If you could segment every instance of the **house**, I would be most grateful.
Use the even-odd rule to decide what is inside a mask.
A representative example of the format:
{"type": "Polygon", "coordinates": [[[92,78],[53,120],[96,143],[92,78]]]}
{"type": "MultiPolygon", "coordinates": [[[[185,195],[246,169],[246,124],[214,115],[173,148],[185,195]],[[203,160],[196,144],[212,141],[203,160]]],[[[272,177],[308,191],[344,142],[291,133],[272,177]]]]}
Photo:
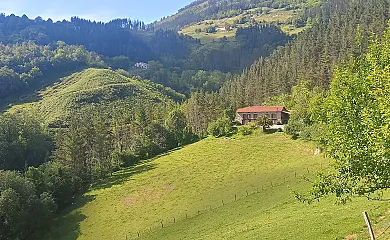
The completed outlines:
{"type": "Polygon", "coordinates": [[[226,27],[224,26],[222,27],[218,27],[217,26],[216,31],[221,32],[226,32],[226,27]]]}
{"type": "Polygon", "coordinates": [[[257,118],[262,117],[260,116],[266,115],[270,120],[272,124],[287,124],[289,120],[290,112],[286,110],[287,109],[283,106],[253,106],[249,107],[243,108],[237,110],[237,121],[244,125],[248,124],[250,122],[255,122],[257,118]]]}
{"type": "Polygon", "coordinates": [[[139,62],[134,65],[136,68],[146,69],[146,71],[149,67],[149,64],[147,63],[141,62],[139,62]]]}

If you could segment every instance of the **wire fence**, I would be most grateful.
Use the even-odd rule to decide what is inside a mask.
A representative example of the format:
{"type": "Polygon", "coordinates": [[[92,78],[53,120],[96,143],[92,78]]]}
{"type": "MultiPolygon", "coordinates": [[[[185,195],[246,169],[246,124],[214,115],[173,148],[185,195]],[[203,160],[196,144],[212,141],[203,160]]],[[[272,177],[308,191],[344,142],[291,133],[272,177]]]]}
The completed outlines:
{"type": "MultiPolygon", "coordinates": [[[[270,181],[261,185],[262,186],[243,191],[239,193],[231,194],[225,198],[221,198],[212,205],[206,206],[205,208],[194,211],[186,211],[179,215],[168,217],[161,219],[157,220],[147,228],[142,231],[134,232],[128,232],[125,237],[126,240],[130,240],[137,239],[150,233],[156,230],[167,227],[185,220],[191,218],[204,214],[240,200],[247,198],[254,195],[260,194],[272,188],[284,186],[289,183],[296,183],[304,181],[304,176],[318,171],[318,167],[315,168],[315,170],[307,167],[305,173],[299,172],[301,173],[293,172],[290,176],[285,176],[281,179],[276,179],[276,182],[270,181]]],[[[268,216],[269,218],[271,213],[269,212],[264,214],[268,216]]],[[[321,171],[323,167],[321,163],[321,171]]]]}

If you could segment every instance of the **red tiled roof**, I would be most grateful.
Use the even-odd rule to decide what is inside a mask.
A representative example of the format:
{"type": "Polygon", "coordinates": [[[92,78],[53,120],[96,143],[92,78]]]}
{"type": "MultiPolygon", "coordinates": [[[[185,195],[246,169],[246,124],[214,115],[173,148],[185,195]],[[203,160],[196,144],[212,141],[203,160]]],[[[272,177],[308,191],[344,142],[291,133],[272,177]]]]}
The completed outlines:
{"type": "Polygon", "coordinates": [[[253,113],[270,112],[280,112],[285,111],[285,110],[284,106],[253,106],[249,107],[243,108],[237,110],[238,113],[253,113]]]}

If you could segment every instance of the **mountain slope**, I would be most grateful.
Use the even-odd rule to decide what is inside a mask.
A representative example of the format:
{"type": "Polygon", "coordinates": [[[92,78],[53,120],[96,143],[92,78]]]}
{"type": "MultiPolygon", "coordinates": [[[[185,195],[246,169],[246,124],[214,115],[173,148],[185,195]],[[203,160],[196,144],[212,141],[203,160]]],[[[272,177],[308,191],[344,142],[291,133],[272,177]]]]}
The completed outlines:
{"type": "Polygon", "coordinates": [[[268,98],[291,92],[291,88],[301,81],[308,81],[314,86],[327,89],[332,78],[332,73],[335,66],[363,53],[368,46],[373,32],[380,36],[386,28],[387,22],[390,17],[389,11],[390,1],[386,0],[361,0],[357,1],[343,0],[328,0],[324,6],[316,10],[315,17],[312,26],[289,43],[273,52],[269,57],[254,62],[250,68],[233,81],[227,83],[222,87],[221,91],[229,103],[236,108],[249,105],[257,105],[262,103],[268,98]]]}
{"type": "Polygon", "coordinates": [[[362,210],[369,211],[373,219],[386,210],[387,203],[369,202],[363,198],[344,206],[334,205],[333,199],[326,199],[318,203],[310,205],[299,203],[289,191],[307,189],[307,183],[301,180],[300,175],[310,176],[318,169],[327,166],[329,159],[313,155],[314,149],[305,143],[288,139],[282,134],[264,134],[257,131],[254,136],[244,137],[235,136],[231,139],[219,139],[209,138],[134,167],[115,173],[112,178],[94,187],[77,201],[75,205],[55,221],[48,233],[38,239],[132,239],[140,237],[142,239],[341,239],[351,233],[359,232],[364,224],[361,215],[362,210]]]}
{"type": "Polygon", "coordinates": [[[105,69],[95,69],[91,68],[71,75],[63,79],[52,87],[50,87],[40,93],[41,100],[37,102],[15,106],[9,111],[17,111],[21,109],[27,109],[30,111],[36,111],[39,116],[47,123],[53,123],[59,120],[65,120],[72,110],[76,110],[92,104],[105,105],[112,104],[119,101],[123,101],[136,103],[138,101],[150,101],[169,104],[175,101],[182,101],[184,96],[160,85],[154,84],[150,82],[131,79],[111,70],[105,69]]]}
{"type": "Polygon", "coordinates": [[[310,6],[317,3],[317,1],[297,0],[222,0],[198,0],[179,10],[177,14],[170,16],[152,24],[152,27],[164,29],[175,29],[177,30],[185,26],[205,20],[210,19],[219,19],[233,17],[241,14],[246,10],[258,8],[277,9],[287,8],[288,9],[297,9],[306,6],[310,6]]]}

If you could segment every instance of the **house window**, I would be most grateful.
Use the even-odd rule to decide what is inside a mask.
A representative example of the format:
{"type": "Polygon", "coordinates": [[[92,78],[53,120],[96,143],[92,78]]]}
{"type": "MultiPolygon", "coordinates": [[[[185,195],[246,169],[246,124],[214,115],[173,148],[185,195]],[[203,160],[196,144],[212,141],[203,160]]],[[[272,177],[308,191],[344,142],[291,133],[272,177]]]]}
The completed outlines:
{"type": "Polygon", "coordinates": [[[258,118],[258,114],[255,114],[253,115],[255,120],[256,119],[258,118]]]}
{"type": "Polygon", "coordinates": [[[276,117],[276,114],[272,114],[271,117],[273,119],[277,118],[276,117]]]}
{"type": "Polygon", "coordinates": [[[247,114],[243,114],[243,119],[246,120],[247,118],[247,114]]]}

